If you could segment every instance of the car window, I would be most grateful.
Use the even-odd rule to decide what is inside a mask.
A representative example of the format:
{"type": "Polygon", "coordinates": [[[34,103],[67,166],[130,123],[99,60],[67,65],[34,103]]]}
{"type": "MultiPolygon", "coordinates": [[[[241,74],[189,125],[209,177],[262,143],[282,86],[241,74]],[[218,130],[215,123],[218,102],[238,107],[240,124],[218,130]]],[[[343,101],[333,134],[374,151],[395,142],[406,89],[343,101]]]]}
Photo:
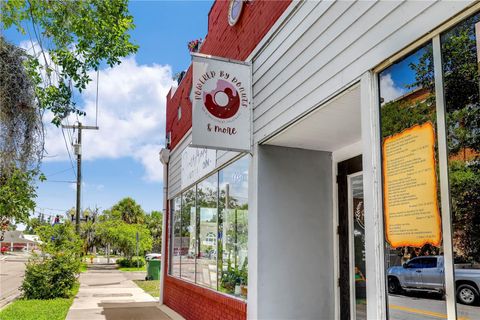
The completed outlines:
{"type": "Polygon", "coordinates": [[[435,258],[422,258],[422,267],[425,268],[436,268],[437,266],[437,259],[435,258]]]}
{"type": "Polygon", "coordinates": [[[419,259],[415,259],[413,260],[412,260],[407,264],[408,268],[422,268],[421,260],[419,259]]]}

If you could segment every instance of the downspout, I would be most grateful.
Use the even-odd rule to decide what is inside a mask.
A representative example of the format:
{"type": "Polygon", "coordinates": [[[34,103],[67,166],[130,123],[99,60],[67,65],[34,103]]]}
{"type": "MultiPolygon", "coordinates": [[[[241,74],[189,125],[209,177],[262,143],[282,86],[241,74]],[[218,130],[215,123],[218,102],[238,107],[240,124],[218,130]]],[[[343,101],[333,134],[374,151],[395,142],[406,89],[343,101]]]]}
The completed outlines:
{"type": "Polygon", "coordinates": [[[170,153],[170,149],[162,148],[159,154],[160,161],[163,165],[163,207],[162,230],[162,236],[161,259],[160,282],[159,302],[161,306],[163,304],[164,290],[164,286],[166,267],[166,244],[167,228],[168,206],[168,165],[170,153]]]}

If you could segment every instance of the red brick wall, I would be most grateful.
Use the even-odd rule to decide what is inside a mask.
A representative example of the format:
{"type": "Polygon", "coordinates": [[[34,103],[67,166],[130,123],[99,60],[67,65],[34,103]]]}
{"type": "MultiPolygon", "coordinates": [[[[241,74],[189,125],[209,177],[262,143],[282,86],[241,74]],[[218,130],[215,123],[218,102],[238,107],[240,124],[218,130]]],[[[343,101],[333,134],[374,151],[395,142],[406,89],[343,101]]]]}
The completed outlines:
{"type": "MultiPolygon", "coordinates": [[[[291,0],[276,1],[268,0],[255,0],[245,3],[243,7],[242,15],[236,25],[232,27],[228,24],[228,7],[230,2],[217,0],[214,4],[209,14],[208,22],[209,24],[208,33],[200,51],[202,53],[239,60],[245,60],[285,10],[290,4],[291,0]]],[[[171,132],[171,138],[170,149],[174,148],[191,127],[192,123],[191,103],[189,97],[192,83],[190,66],[185,77],[170,100],[170,92],[167,97],[166,128],[166,132],[171,132]],[[182,117],[178,122],[177,118],[177,109],[181,105],[182,109],[182,117]]],[[[186,39],[186,43],[192,39],[186,39]]],[[[187,50],[186,44],[184,49],[187,50]]]]}
{"type": "Polygon", "coordinates": [[[245,302],[213,291],[187,282],[173,277],[167,276],[165,279],[164,303],[187,319],[196,320],[211,320],[215,319],[230,320],[242,320],[246,319],[246,312],[247,306],[245,302]]]}

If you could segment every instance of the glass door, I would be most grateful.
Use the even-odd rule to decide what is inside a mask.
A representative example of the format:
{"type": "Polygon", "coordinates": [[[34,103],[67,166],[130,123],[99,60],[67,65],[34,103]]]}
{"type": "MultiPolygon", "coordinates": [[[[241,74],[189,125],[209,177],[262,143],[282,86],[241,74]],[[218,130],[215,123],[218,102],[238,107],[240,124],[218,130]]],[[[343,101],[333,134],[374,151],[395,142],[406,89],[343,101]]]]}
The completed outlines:
{"type": "Polygon", "coordinates": [[[362,171],[348,176],[349,210],[349,235],[350,257],[350,271],[351,279],[350,283],[351,289],[351,302],[350,304],[352,319],[366,319],[366,285],[365,240],[364,208],[363,187],[363,178],[362,171]]]}
{"type": "Polygon", "coordinates": [[[338,219],[339,223],[338,227],[339,247],[339,276],[338,283],[340,291],[340,320],[361,319],[366,319],[366,292],[365,245],[363,191],[362,160],[361,155],[357,157],[338,163],[338,174],[337,178],[338,188],[338,219]]]}

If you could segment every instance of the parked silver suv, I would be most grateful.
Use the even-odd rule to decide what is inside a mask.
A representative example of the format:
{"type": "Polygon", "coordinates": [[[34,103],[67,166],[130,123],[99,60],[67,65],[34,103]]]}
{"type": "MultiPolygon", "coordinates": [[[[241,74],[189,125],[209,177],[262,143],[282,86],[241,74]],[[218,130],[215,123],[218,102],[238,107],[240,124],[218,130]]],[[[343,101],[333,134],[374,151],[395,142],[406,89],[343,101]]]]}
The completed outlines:
{"type": "MultiPolygon", "coordinates": [[[[402,266],[395,266],[388,269],[388,289],[389,293],[401,293],[403,290],[408,291],[419,291],[444,293],[444,263],[443,256],[421,256],[410,260],[402,266]]],[[[469,305],[476,304],[480,299],[480,269],[473,269],[461,268],[455,267],[455,279],[457,300],[461,303],[469,305]]]]}

